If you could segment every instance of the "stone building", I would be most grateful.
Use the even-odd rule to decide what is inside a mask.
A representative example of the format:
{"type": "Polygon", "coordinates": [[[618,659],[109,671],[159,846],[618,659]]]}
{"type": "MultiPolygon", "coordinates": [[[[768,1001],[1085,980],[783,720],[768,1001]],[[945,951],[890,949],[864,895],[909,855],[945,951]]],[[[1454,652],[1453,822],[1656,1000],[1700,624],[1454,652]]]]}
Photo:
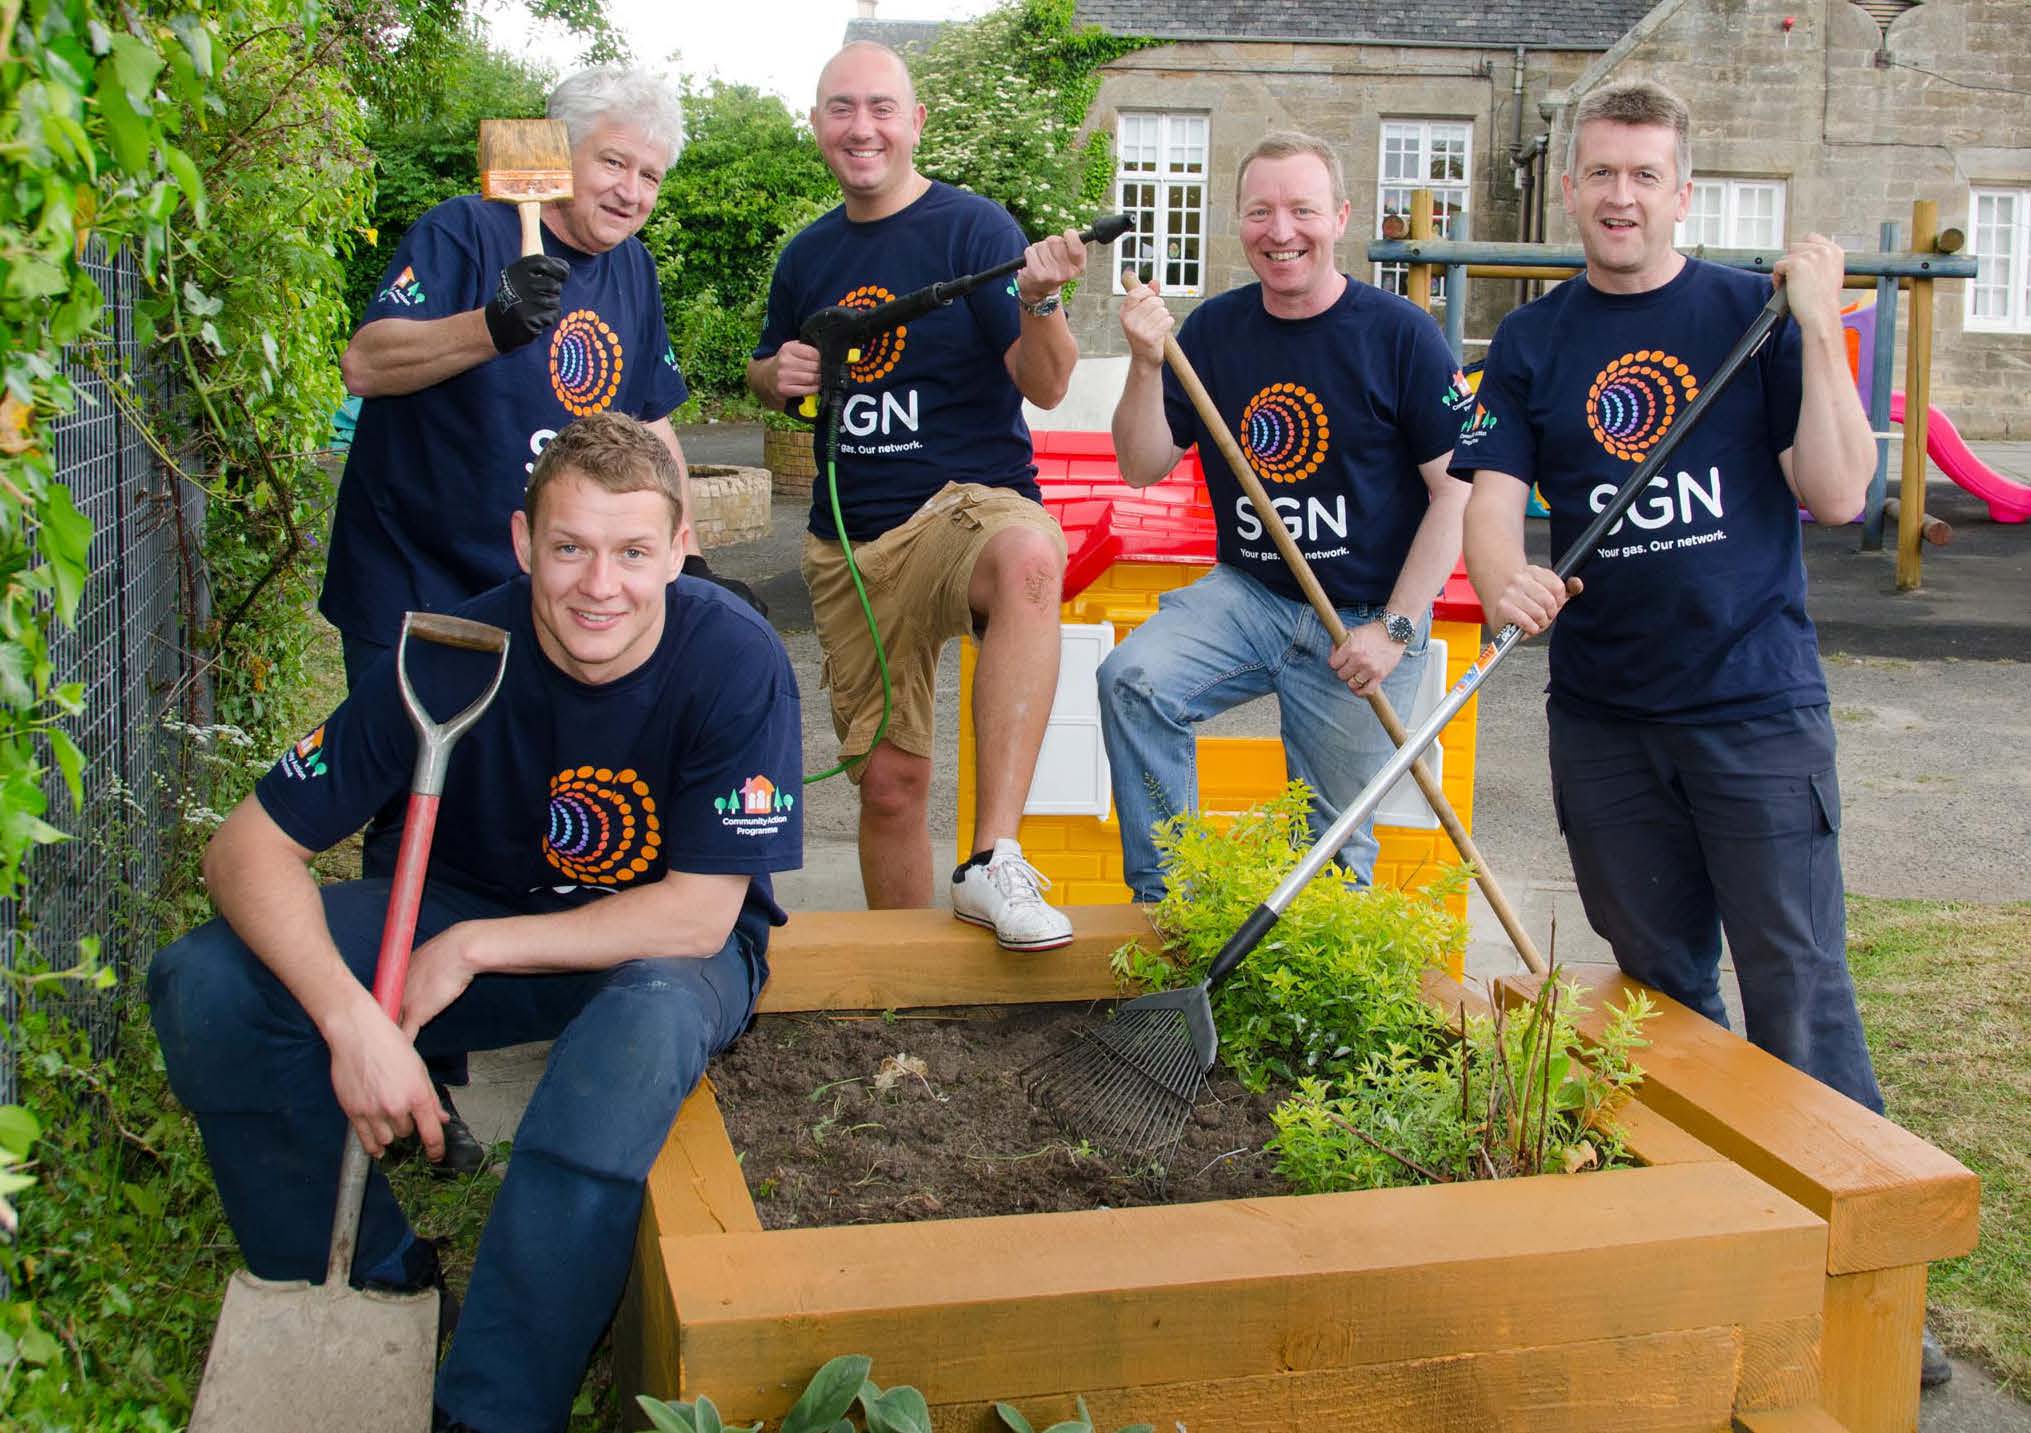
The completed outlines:
{"type": "MultiPolygon", "coordinates": [[[[1908,226],[1914,198],[1938,201],[1942,226],[1961,228],[1985,266],[1977,283],[1942,283],[1936,308],[1933,397],[1970,436],[2031,438],[2031,407],[2020,397],[2031,374],[2031,44],[2025,44],[2026,0],[1466,0],[1428,11],[1367,0],[1078,0],[1077,18],[1112,31],[1165,40],[1107,65],[1088,121],[1115,136],[1118,201],[1138,216],[1137,261],[1160,272],[1179,309],[1250,278],[1234,224],[1235,160],[1267,128],[1306,128],[1339,145],[1354,206],[1341,263],[1370,282],[1401,282],[1363,259],[1364,246],[1421,185],[1436,190],[1443,230],[1458,238],[1572,242],[1558,191],[1571,108],[1592,88],[1626,78],[1657,78],[1688,98],[1694,113],[1694,203],[1684,242],[1768,249],[1816,228],[1855,250],[1875,250],[1882,221],[1908,226]]],[[[1112,314],[1122,254],[1111,282],[1086,284],[1071,307],[1084,353],[1101,357],[1124,351],[1112,314]]],[[[1515,281],[1471,279],[1465,299],[1469,357],[1524,292],[1515,281]]]]}

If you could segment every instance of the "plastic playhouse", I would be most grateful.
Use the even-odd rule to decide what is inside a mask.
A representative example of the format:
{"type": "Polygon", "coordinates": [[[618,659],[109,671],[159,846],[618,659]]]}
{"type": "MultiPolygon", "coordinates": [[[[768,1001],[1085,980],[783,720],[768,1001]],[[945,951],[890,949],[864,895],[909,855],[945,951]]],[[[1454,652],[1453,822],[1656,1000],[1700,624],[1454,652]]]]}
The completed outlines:
{"type": "MultiPolygon", "coordinates": [[[[1025,855],[1053,882],[1047,896],[1062,906],[1128,902],[1099,719],[1095,671],[1116,642],[1155,612],[1161,593],[1195,581],[1216,560],[1214,518],[1195,447],[1163,481],[1135,489],[1122,481],[1108,433],[1044,430],[1033,435],[1042,497],[1065,531],[1069,550],[1061,617],[1064,639],[1058,690],[1020,832],[1025,855]]],[[[1414,889],[1460,858],[1408,776],[1392,790],[1376,818],[1376,881],[1414,889]]],[[[1282,743],[1274,738],[1199,737],[1200,810],[1217,814],[1240,812],[1278,793],[1287,779],[1282,743]]],[[[1401,716],[1411,728],[1473,661],[1480,639],[1482,611],[1462,571],[1457,568],[1436,605],[1430,640],[1443,647],[1443,660],[1430,662],[1418,702],[1401,716]]],[[[1471,833],[1477,700],[1469,702],[1426,758],[1471,833]]],[[[967,858],[975,801],[970,693],[977,648],[969,640],[962,654],[957,860],[967,858]]],[[[1464,893],[1452,905],[1464,916],[1464,893]]]]}

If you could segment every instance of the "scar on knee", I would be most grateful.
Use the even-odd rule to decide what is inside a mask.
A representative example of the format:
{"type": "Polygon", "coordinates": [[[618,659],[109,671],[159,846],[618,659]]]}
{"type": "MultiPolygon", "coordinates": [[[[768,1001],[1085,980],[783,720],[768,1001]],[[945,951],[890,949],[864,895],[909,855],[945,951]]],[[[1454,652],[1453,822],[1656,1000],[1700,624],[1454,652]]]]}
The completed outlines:
{"type": "Polygon", "coordinates": [[[1048,568],[1032,567],[1023,576],[1023,594],[1026,601],[1039,608],[1054,608],[1058,605],[1057,578],[1048,568]]]}

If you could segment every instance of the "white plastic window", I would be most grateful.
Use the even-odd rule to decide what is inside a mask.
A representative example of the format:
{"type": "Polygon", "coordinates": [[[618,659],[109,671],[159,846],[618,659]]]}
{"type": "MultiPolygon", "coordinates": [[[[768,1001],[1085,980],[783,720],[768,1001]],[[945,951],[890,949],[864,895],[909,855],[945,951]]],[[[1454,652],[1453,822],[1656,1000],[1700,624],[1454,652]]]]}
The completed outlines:
{"type": "Polygon", "coordinates": [[[1979,261],[1978,277],[1967,284],[1966,329],[1972,331],[2031,332],[2031,190],[1971,190],[1970,217],[1970,251],[1979,261]]]}
{"type": "MultiPolygon", "coordinates": [[[[1437,120],[1387,120],[1382,123],[1376,228],[1379,237],[1408,238],[1412,193],[1420,187],[1432,190],[1434,237],[1453,239],[1469,238],[1466,219],[1471,183],[1471,122],[1437,120]]],[[[1374,267],[1376,284],[1400,295],[1407,293],[1408,265],[1380,264],[1374,267]]],[[[1432,301],[1435,306],[1446,303],[1445,276],[1441,270],[1433,275],[1432,301]]]]}
{"type": "Polygon", "coordinates": [[[1209,124],[1207,116],[1123,111],[1118,117],[1116,206],[1135,220],[1135,229],[1117,241],[1112,269],[1114,292],[1121,293],[1122,269],[1133,266],[1145,280],[1158,277],[1165,293],[1196,297],[1204,293],[1204,252],[1209,124]]]}

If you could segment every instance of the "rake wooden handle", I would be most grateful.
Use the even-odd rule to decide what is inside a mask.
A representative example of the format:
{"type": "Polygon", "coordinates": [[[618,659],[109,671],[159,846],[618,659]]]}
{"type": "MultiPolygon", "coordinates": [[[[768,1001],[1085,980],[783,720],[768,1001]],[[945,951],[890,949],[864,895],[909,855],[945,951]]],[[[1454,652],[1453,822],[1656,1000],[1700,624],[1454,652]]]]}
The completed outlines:
{"type": "MultiPolygon", "coordinates": [[[[1165,357],[1229,467],[1255,507],[1271,537],[1336,648],[1347,639],[1347,629],[1291,535],[1278,518],[1263,487],[1190,362],[1172,335],[1165,335],[1165,357]]],[[[1410,769],[1420,789],[1460,856],[1473,866],[1476,881],[1523,962],[1531,972],[1542,975],[1548,968],[1493,874],[1428,766],[1419,758],[1410,769]]],[[[1394,745],[1401,747],[1409,734],[1379,686],[1365,698],[1394,745]]],[[[1123,277],[1130,294],[1142,288],[1132,271],[1123,277]]]]}

